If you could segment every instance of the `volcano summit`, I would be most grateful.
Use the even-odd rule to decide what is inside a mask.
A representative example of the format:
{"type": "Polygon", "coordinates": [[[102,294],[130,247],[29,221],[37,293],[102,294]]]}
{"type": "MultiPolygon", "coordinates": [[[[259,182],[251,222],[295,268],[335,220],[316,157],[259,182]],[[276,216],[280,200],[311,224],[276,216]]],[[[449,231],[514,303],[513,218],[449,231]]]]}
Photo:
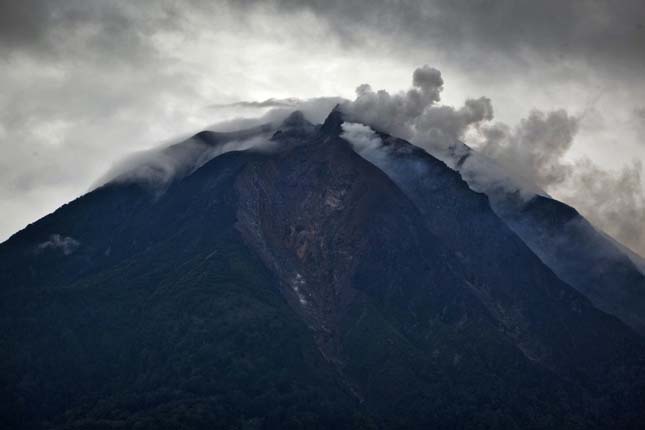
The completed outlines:
{"type": "Polygon", "coordinates": [[[353,428],[638,429],[645,423],[645,277],[629,255],[587,223],[574,209],[541,195],[527,202],[514,195],[473,192],[456,169],[406,141],[369,128],[335,108],[322,124],[312,124],[298,111],[282,122],[231,133],[203,132],[163,150],[155,160],[137,166],[25,228],[0,245],[1,348],[0,425],[4,428],[96,429],[101,428],[353,428]],[[158,160],[172,160],[172,169],[158,160]]]}

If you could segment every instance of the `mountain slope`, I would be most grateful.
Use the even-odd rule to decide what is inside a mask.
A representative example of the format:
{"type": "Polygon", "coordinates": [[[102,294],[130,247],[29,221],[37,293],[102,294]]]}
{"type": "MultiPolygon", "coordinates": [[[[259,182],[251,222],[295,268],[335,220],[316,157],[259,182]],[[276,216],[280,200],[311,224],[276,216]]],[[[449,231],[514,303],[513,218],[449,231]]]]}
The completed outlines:
{"type": "Polygon", "coordinates": [[[23,231],[2,246],[2,331],[3,423],[7,428],[141,426],[145,428],[174,427],[187,422],[194,428],[234,427],[259,415],[274,423],[299,423],[314,419],[335,426],[337,417],[349,427],[356,402],[335,380],[333,369],[322,360],[305,326],[292,314],[276,290],[274,278],[244,246],[235,229],[233,174],[242,165],[237,154],[228,154],[209,163],[208,168],[169,188],[160,200],[136,185],[109,185],[90,193],[23,231]],[[32,237],[47,238],[53,231],[79,241],[78,249],[68,256],[52,248],[33,256],[27,244],[32,237]],[[20,256],[19,261],[11,265],[10,258],[20,256]]]}
{"type": "MultiPolygon", "coordinates": [[[[529,357],[550,367],[561,369],[571,365],[580,370],[580,355],[591,368],[598,359],[594,354],[602,354],[595,343],[598,328],[591,320],[597,315],[589,316],[589,303],[575,294],[555,276],[494,212],[486,195],[472,192],[458,174],[424,151],[404,141],[380,133],[383,145],[378,151],[365,151],[364,156],[385,171],[413,201],[423,214],[429,229],[457,251],[463,265],[470,273],[482,299],[514,338],[529,357]],[[575,363],[566,362],[576,356],[575,363]],[[560,296],[557,301],[551,299],[560,296]],[[591,340],[587,345],[585,339],[591,340]]],[[[607,318],[607,325],[617,325],[611,318],[607,318]]]]}
{"type": "MultiPolygon", "coordinates": [[[[215,150],[213,160],[200,159],[154,191],[139,182],[119,181],[100,187],[23,230],[0,246],[2,425],[14,428],[409,428],[637,428],[642,421],[645,349],[640,339],[616,319],[598,311],[581,295],[553,275],[493,213],[485,197],[471,191],[452,170],[426,154],[426,180],[416,188],[395,171],[366,161],[340,136],[343,117],[335,110],[322,126],[312,126],[297,112],[275,131],[264,128],[243,133],[244,137],[268,140],[260,148],[226,152],[215,150]]],[[[240,137],[204,134],[195,138],[213,147],[239,141],[240,137]]],[[[404,148],[409,144],[384,136],[384,140],[404,148]]]]}
{"type": "Polygon", "coordinates": [[[645,334],[645,272],[641,269],[642,260],[596,229],[573,208],[543,195],[522,196],[510,190],[514,188],[513,180],[508,178],[492,181],[486,177],[488,159],[462,144],[458,144],[455,149],[453,164],[475,189],[480,189],[488,195],[494,210],[531,249],[546,264],[561,278],[586,296],[600,309],[618,317],[641,334],[645,334]],[[510,181],[512,186],[503,184],[510,181]]]}
{"type": "Polygon", "coordinates": [[[574,209],[555,200],[541,196],[536,196],[527,202],[517,202],[509,198],[497,201],[496,206],[498,211],[515,231],[529,244],[536,254],[564,280],[584,294],[599,308],[620,318],[640,333],[645,334],[645,276],[624,251],[620,249],[608,238],[600,233],[574,209]]]}

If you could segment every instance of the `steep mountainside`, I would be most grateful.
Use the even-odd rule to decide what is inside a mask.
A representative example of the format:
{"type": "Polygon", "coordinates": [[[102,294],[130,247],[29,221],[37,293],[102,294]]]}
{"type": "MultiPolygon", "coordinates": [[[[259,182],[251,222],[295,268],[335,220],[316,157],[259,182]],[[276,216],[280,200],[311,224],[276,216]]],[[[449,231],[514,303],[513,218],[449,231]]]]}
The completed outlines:
{"type": "Polygon", "coordinates": [[[641,334],[645,334],[645,274],[642,259],[624,248],[596,229],[573,208],[563,203],[542,195],[535,195],[528,199],[500,184],[481,184],[477,172],[486,159],[463,144],[458,144],[455,151],[456,167],[476,189],[482,189],[489,197],[494,210],[507,224],[555,274],[590,299],[596,307],[618,317],[641,334]]]}
{"type": "Polygon", "coordinates": [[[644,417],[645,347],[641,339],[617,319],[595,309],[587,299],[558,278],[496,217],[485,196],[473,192],[449,167],[402,141],[382,136],[398,160],[394,167],[366,161],[340,136],[343,117],[335,110],[322,126],[312,126],[297,112],[274,131],[263,128],[233,135],[202,133],[187,143],[207,146],[213,159],[199,158],[157,190],[139,181],[120,180],[98,188],[21,231],[0,246],[0,397],[0,425],[9,428],[352,428],[639,428],[644,417]],[[249,138],[270,140],[261,148],[225,152],[223,146],[249,138]],[[405,174],[408,164],[421,162],[426,170],[416,179],[405,174]]]}
{"type": "MultiPolygon", "coordinates": [[[[594,340],[598,329],[580,309],[580,304],[571,296],[565,300],[552,303],[548,298],[569,290],[515,234],[493,210],[486,195],[473,192],[457,173],[424,151],[404,141],[381,133],[382,147],[377,151],[368,151],[361,153],[388,174],[413,201],[423,214],[429,229],[457,252],[462,265],[477,278],[474,282],[482,299],[505,327],[508,334],[513,337],[528,356],[548,366],[560,368],[572,365],[580,370],[582,356],[592,368],[597,359],[594,354],[602,354],[594,340]],[[571,357],[576,357],[574,363],[566,363],[571,357]],[[585,345],[584,338],[592,340],[585,345]],[[575,321],[576,327],[570,330],[575,321]]],[[[538,228],[551,217],[545,215],[528,224],[538,228]]],[[[645,303],[635,303],[634,308],[645,310],[645,303]]],[[[616,277],[616,283],[633,281],[622,277],[616,277]]],[[[581,251],[582,255],[588,255],[589,251],[581,251]]],[[[577,261],[572,254],[570,260],[577,261]]]]}
{"type": "Polygon", "coordinates": [[[526,202],[508,196],[503,199],[496,199],[495,206],[498,213],[508,222],[510,227],[527,243],[536,254],[564,280],[584,294],[600,309],[617,316],[640,333],[645,335],[645,275],[628,255],[607,237],[599,232],[574,209],[562,203],[547,197],[537,196],[526,202]]]}

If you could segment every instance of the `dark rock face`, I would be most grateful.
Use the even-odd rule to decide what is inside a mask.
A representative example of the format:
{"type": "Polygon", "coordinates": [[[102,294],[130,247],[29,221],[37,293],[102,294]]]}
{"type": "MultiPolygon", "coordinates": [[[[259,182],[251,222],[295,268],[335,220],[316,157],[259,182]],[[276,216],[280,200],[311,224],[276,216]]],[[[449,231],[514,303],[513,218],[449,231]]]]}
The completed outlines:
{"type": "MultiPolygon", "coordinates": [[[[640,338],[618,320],[595,309],[589,301],[555,276],[493,212],[485,196],[470,191],[456,173],[408,143],[383,135],[392,163],[368,162],[339,137],[343,116],[336,109],[322,126],[313,126],[297,113],[276,130],[262,129],[243,132],[244,138],[269,135],[271,151],[229,151],[176,178],[157,194],[135,183],[109,184],[89,193],[30,226],[0,246],[1,403],[0,424],[10,428],[438,428],[639,428],[643,421],[645,348],[640,338]]],[[[240,137],[203,133],[193,138],[211,146],[224,145],[240,137]]]]}

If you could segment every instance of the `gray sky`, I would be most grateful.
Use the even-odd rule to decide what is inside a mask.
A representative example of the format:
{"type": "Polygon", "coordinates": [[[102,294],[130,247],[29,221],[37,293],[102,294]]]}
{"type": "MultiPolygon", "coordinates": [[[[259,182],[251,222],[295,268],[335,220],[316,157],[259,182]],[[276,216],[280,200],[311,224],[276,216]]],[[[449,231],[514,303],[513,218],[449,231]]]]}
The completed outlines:
{"type": "Polygon", "coordinates": [[[242,103],[226,110],[212,106],[277,99],[340,96],[353,99],[355,87],[364,83],[393,92],[410,88],[412,71],[425,63],[440,70],[444,81],[440,104],[461,107],[467,98],[489,97],[495,114],[488,127],[507,132],[482,146],[505,161],[534,171],[567,172],[562,181],[546,183],[547,191],[573,204],[598,225],[633,248],[645,254],[645,202],[641,162],[645,159],[645,4],[641,0],[535,1],[485,0],[443,1],[224,1],[0,0],[0,241],[85,191],[117,160],[132,151],[149,148],[207,126],[239,116],[260,115],[262,106],[242,103]],[[550,135],[539,134],[539,127],[557,127],[550,135]]]}

